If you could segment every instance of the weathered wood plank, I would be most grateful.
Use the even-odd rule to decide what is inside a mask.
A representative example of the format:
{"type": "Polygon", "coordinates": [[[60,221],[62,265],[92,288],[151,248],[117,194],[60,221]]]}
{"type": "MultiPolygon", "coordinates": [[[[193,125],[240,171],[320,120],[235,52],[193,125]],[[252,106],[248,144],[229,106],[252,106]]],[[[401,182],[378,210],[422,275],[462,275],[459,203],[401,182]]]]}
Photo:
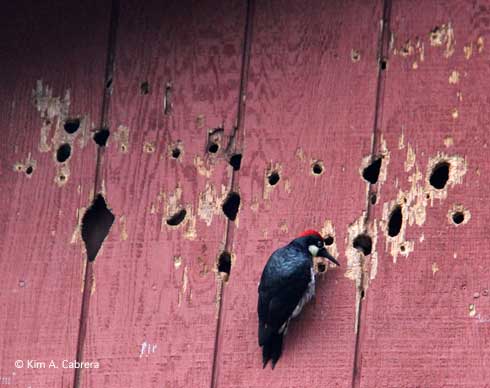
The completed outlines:
{"type": "Polygon", "coordinates": [[[100,115],[102,81],[104,70],[109,10],[106,2],[45,2],[17,1],[3,4],[0,16],[1,35],[0,50],[0,129],[2,136],[0,147],[0,261],[2,285],[0,291],[0,385],[11,386],[61,387],[71,386],[74,370],[62,368],[62,361],[75,359],[81,298],[83,252],[77,229],[77,211],[89,203],[95,169],[95,148],[89,136],[100,115]],[[71,146],[70,159],[60,164],[56,159],[57,150],[63,142],[71,146]],[[77,130],[75,123],[65,131],[64,124],[67,118],[81,119],[77,130]],[[29,360],[46,363],[35,368],[26,367],[29,360]],[[15,360],[23,360],[24,368],[15,369],[15,360]],[[47,368],[52,359],[58,368],[47,368]]]}
{"type": "Polygon", "coordinates": [[[122,1],[120,14],[110,119],[111,136],[105,158],[103,178],[109,204],[117,217],[113,233],[104,244],[104,257],[95,264],[96,290],[92,297],[86,346],[87,359],[100,359],[101,369],[87,371],[83,380],[86,387],[102,386],[109,387],[131,386],[208,387],[210,383],[216,333],[218,284],[214,270],[216,259],[223,248],[225,223],[220,204],[227,192],[231,173],[224,150],[237,113],[245,7],[241,2],[187,1],[159,2],[122,1]],[[224,132],[217,131],[213,139],[219,143],[218,153],[208,153],[208,131],[224,125],[224,132]],[[167,220],[183,209],[188,212],[179,226],[167,226],[167,220]],[[171,152],[178,147],[181,152],[176,159],[171,152]]]}
{"type": "Polygon", "coordinates": [[[386,83],[381,132],[390,154],[386,182],[381,188],[373,216],[377,223],[379,262],[377,272],[367,291],[361,331],[360,387],[488,387],[490,383],[489,364],[490,313],[489,280],[485,264],[489,251],[487,245],[489,207],[487,203],[490,175],[488,143],[488,92],[489,52],[487,46],[490,29],[489,2],[433,1],[393,1],[391,18],[392,44],[386,75],[386,83]],[[450,160],[449,181],[445,189],[435,190],[429,182],[433,164],[442,159],[450,160]],[[387,221],[390,213],[397,204],[402,206],[404,220],[400,233],[394,237],[387,237],[387,221]],[[450,214],[457,204],[468,211],[464,222],[458,225],[453,224],[450,214]]]}
{"type": "Polygon", "coordinates": [[[375,103],[377,66],[376,55],[381,7],[376,4],[364,5],[354,1],[340,2],[256,2],[246,112],[243,168],[237,174],[242,202],[232,246],[234,260],[229,283],[225,286],[217,368],[217,387],[283,387],[350,386],[355,346],[356,291],[354,281],[344,276],[347,268],[345,254],[348,226],[361,216],[366,207],[366,184],[360,179],[358,170],[362,158],[370,153],[375,103]],[[306,228],[315,228],[327,232],[329,224],[333,225],[335,253],[340,252],[341,268],[331,268],[318,282],[316,299],[290,327],[285,342],[284,354],[274,370],[262,370],[261,354],[257,339],[257,286],[263,266],[272,251],[293,239],[306,228]],[[279,173],[279,181],[271,187],[267,177],[273,172],[279,173]],[[323,170],[317,176],[311,170],[316,161],[323,170]]]}

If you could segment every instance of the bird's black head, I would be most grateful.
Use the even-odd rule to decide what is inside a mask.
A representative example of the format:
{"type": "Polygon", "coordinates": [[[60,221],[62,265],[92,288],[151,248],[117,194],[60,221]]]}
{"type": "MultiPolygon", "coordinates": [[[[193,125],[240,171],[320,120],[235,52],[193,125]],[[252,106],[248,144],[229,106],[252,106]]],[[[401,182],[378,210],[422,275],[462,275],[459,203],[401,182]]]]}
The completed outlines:
{"type": "Polygon", "coordinates": [[[339,262],[326,250],[323,237],[317,231],[311,230],[305,230],[300,236],[293,241],[298,244],[299,244],[305,248],[314,257],[318,256],[326,258],[332,262],[339,266],[339,262]]]}

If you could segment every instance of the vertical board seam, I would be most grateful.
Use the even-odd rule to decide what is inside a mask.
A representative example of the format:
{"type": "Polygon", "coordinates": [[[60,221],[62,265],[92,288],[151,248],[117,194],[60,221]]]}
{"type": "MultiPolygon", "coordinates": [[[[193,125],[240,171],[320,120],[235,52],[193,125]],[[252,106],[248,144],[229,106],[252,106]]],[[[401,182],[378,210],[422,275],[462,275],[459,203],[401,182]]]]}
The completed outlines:
{"type": "MultiPolygon", "coordinates": [[[[111,95],[112,93],[111,88],[113,76],[115,57],[116,40],[120,5],[119,0],[112,0],[109,24],[108,44],[107,47],[105,72],[99,125],[99,129],[108,128],[108,118],[111,95]]],[[[77,339],[76,362],[82,362],[83,360],[85,339],[86,335],[91,293],[93,285],[93,263],[86,259],[85,264],[83,282],[83,291],[79,322],[79,330],[77,339]]],[[[95,173],[93,191],[93,197],[95,198],[101,185],[100,176],[104,147],[97,146],[95,173]]],[[[73,387],[78,388],[81,386],[81,381],[83,368],[75,368],[73,387]]]]}
{"type": "MultiPolygon", "coordinates": [[[[255,0],[247,0],[247,6],[245,27],[243,45],[238,104],[236,124],[231,135],[229,146],[233,148],[233,153],[238,149],[243,149],[246,99],[246,95],[250,62],[251,46],[253,30],[253,21],[255,5],[255,0]]],[[[220,347],[220,338],[222,319],[222,313],[225,287],[223,279],[220,278],[217,293],[219,299],[218,314],[216,328],[212,367],[211,381],[210,388],[216,388],[218,384],[218,355],[220,347]]],[[[224,250],[230,252],[233,238],[233,224],[227,217],[224,232],[224,250]]],[[[238,176],[239,172],[232,168],[232,172],[229,186],[231,192],[238,192],[238,176]]]]}
{"type": "MultiPolygon", "coordinates": [[[[380,132],[379,127],[382,117],[384,98],[384,91],[386,79],[386,69],[382,69],[382,62],[386,61],[389,55],[390,23],[392,0],[382,0],[383,12],[381,22],[377,48],[377,58],[378,66],[376,87],[372,142],[371,149],[371,159],[373,160],[377,153],[377,148],[380,141],[380,132]]],[[[360,295],[357,307],[356,316],[358,321],[355,323],[357,328],[355,342],[352,376],[352,388],[359,388],[361,383],[361,337],[363,310],[364,298],[360,295]]],[[[364,228],[366,232],[368,223],[371,222],[372,212],[372,204],[370,200],[371,196],[376,192],[375,184],[369,183],[369,188],[367,192],[366,205],[366,214],[364,218],[364,228]]],[[[361,270],[360,289],[356,289],[356,293],[361,293],[365,286],[365,278],[363,269],[365,261],[361,259],[361,270]]]]}

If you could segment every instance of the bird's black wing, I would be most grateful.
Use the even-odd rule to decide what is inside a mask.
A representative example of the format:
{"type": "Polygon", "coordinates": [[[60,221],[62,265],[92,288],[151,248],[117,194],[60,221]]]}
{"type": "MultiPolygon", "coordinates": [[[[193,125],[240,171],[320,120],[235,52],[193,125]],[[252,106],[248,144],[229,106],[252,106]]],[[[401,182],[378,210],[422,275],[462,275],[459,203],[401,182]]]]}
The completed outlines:
{"type": "Polygon", "coordinates": [[[280,328],[289,318],[298,304],[306,290],[311,279],[311,257],[292,245],[289,245],[274,252],[265,267],[262,276],[259,288],[258,315],[259,315],[259,344],[262,345],[271,333],[277,333],[280,328]]]}

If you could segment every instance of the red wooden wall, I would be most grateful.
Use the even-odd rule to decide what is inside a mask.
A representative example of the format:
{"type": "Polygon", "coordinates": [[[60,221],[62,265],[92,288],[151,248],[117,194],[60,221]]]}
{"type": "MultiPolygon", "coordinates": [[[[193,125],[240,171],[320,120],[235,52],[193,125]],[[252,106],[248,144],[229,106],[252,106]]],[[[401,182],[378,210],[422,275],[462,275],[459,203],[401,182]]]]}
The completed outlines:
{"type": "Polygon", "coordinates": [[[0,16],[0,132],[0,253],[0,386],[31,387],[481,387],[490,386],[490,282],[486,268],[489,207],[486,199],[490,178],[488,127],[490,5],[488,1],[273,1],[146,1],[126,0],[77,2],[20,2],[2,5],[0,16]],[[256,315],[257,283],[268,255],[306,228],[315,228],[335,238],[330,248],[342,264],[319,276],[316,297],[289,329],[283,356],[274,370],[261,368],[256,315]],[[79,223],[95,192],[102,192],[116,220],[95,261],[87,265],[79,223]],[[447,184],[440,190],[430,184],[431,171],[441,162],[450,164],[447,184]],[[231,191],[241,196],[236,220],[225,217],[221,206],[231,191]],[[363,168],[380,156],[382,161],[378,182],[371,184],[362,177],[363,168]],[[98,150],[91,135],[103,126],[112,132],[106,148],[98,150]],[[222,251],[231,253],[231,271],[226,283],[217,266],[222,251]],[[364,255],[354,242],[360,233],[372,237],[372,250],[364,255]],[[77,360],[92,362],[92,369],[63,368],[62,360],[77,360]],[[67,161],[57,162],[57,149],[67,143],[72,151],[67,161]],[[394,209],[400,209],[403,221],[397,234],[390,219],[394,209]],[[75,118],[81,123],[75,133],[68,133],[63,126],[75,118]],[[235,154],[242,154],[241,169],[234,169],[228,161],[235,154]],[[185,219],[178,226],[170,219],[185,210],[185,219]],[[452,215],[459,212],[465,220],[456,225],[452,215]],[[276,173],[279,180],[269,184],[269,175],[276,173]]]}

